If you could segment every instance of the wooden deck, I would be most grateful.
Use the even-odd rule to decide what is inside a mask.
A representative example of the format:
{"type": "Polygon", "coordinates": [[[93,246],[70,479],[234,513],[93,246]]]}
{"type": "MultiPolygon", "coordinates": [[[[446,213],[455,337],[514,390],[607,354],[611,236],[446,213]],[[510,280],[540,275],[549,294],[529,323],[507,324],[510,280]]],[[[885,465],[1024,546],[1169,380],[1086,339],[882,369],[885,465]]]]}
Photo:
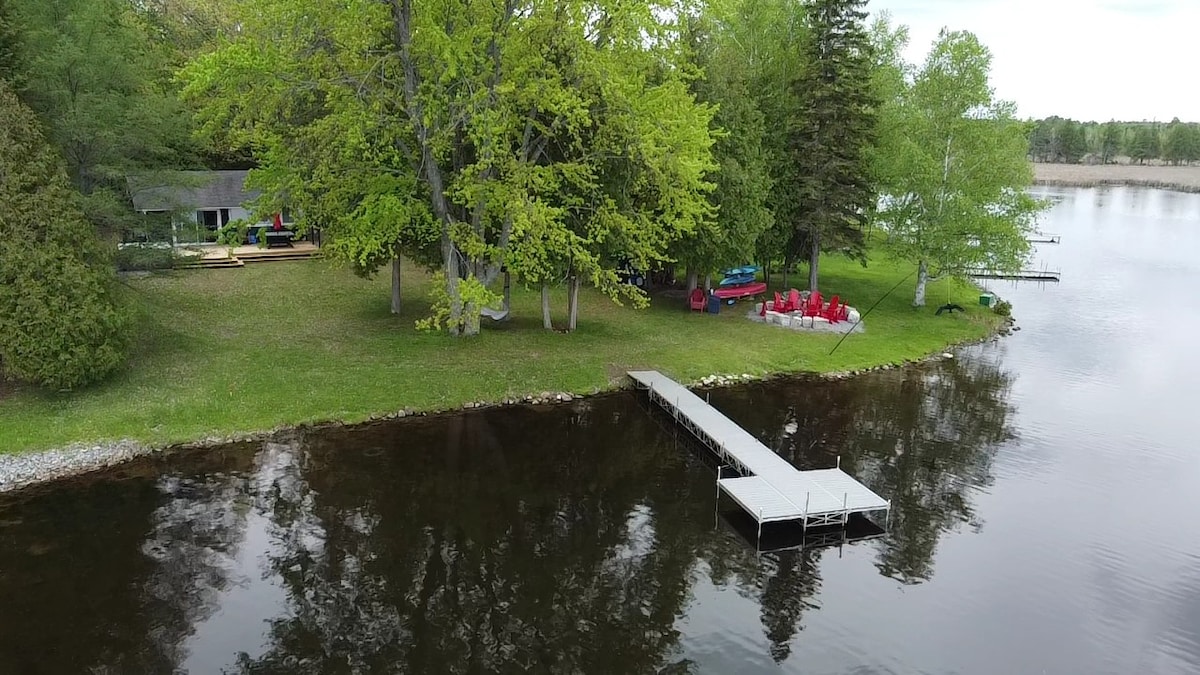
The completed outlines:
{"type": "Polygon", "coordinates": [[[235,247],[219,246],[205,246],[201,248],[202,255],[196,266],[207,268],[228,268],[243,267],[245,264],[278,261],[307,259],[318,255],[320,249],[308,241],[296,241],[291,247],[263,248],[253,245],[247,245],[235,247]]]}

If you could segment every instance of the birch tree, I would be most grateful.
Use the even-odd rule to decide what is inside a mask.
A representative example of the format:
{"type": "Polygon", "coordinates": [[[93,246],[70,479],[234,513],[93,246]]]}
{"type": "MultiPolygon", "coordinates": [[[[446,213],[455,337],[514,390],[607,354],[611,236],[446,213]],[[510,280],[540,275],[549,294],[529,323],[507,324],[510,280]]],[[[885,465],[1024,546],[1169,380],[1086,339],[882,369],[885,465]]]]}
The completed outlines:
{"type": "Polygon", "coordinates": [[[1026,261],[1031,246],[1026,239],[1044,205],[1026,192],[1032,181],[1025,127],[1015,118],[1015,104],[995,99],[989,80],[991,54],[971,33],[942,30],[923,65],[910,80],[906,66],[892,68],[901,78],[897,95],[882,108],[881,139],[874,159],[883,190],[878,218],[886,233],[886,244],[893,253],[917,266],[913,306],[924,306],[927,282],[943,275],[963,275],[976,268],[1004,271],[1016,270],[1026,261]]]}

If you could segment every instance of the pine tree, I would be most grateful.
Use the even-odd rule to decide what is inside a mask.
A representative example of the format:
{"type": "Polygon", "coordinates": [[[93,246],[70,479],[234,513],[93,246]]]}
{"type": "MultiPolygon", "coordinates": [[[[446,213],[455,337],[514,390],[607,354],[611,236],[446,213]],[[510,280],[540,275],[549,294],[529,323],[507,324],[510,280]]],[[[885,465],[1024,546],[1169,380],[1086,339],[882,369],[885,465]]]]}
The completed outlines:
{"type": "Polygon", "coordinates": [[[45,141],[32,111],[19,102],[6,82],[0,80],[0,371],[18,379],[58,389],[69,388],[95,381],[110,373],[124,360],[127,320],[116,298],[114,272],[105,250],[84,217],[58,158],[45,141]]]}
{"type": "Polygon", "coordinates": [[[865,256],[864,222],[873,209],[875,197],[867,151],[872,141],[878,104],[872,85],[872,48],[865,26],[865,0],[812,0],[805,5],[807,30],[800,45],[803,66],[789,87],[797,105],[786,129],[785,163],[780,168],[777,220],[791,230],[786,255],[789,261],[806,254],[810,263],[809,288],[818,289],[819,255],[824,250],[845,250],[860,258],[865,256]]]}

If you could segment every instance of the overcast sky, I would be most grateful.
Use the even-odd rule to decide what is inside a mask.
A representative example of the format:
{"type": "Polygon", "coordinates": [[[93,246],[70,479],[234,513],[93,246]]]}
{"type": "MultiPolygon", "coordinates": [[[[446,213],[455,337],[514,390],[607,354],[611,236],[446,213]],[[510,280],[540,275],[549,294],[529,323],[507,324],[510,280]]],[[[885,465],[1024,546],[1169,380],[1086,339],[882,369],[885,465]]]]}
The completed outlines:
{"type": "Polygon", "coordinates": [[[868,11],[890,10],[894,22],[910,26],[909,62],[921,63],[941,27],[972,31],[993,53],[992,82],[998,97],[1016,102],[1020,116],[1038,118],[1055,114],[1082,120],[1168,120],[1177,116],[1185,121],[1200,122],[1200,0],[869,0],[868,11]]]}

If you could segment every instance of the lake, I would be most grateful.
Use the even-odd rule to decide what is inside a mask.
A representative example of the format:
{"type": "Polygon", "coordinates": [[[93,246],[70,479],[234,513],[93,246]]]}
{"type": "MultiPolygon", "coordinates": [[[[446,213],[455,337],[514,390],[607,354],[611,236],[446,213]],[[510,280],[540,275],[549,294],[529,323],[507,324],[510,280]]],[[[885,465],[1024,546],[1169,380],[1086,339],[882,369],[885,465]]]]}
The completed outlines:
{"type": "Polygon", "coordinates": [[[407,672],[1000,674],[1029,673],[1200,673],[1200,461],[1192,415],[1200,416],[1200,361],[1193,346],[1200,320],[1200,196],[1136,188],[1042,191],[1057,201],[1041,229],[1063,236],[1060,245],[1039,245],[1035,265],[1063,271],[1061,284],[987,284],[1012,304],[1021,331],[999,341],[957,351],[955,359],[839,381],[793,378],[711,391],[711,402],[802,469],[840,465],[893,503],[888,532],[876,538],[762,554],[737,529],[738,518],[717,513],[714,462],[631,391],[550,407],[516,407],[301,433],[272,442],[169,455],[0,499],[0,673],[382,673],[407,672]]]}

